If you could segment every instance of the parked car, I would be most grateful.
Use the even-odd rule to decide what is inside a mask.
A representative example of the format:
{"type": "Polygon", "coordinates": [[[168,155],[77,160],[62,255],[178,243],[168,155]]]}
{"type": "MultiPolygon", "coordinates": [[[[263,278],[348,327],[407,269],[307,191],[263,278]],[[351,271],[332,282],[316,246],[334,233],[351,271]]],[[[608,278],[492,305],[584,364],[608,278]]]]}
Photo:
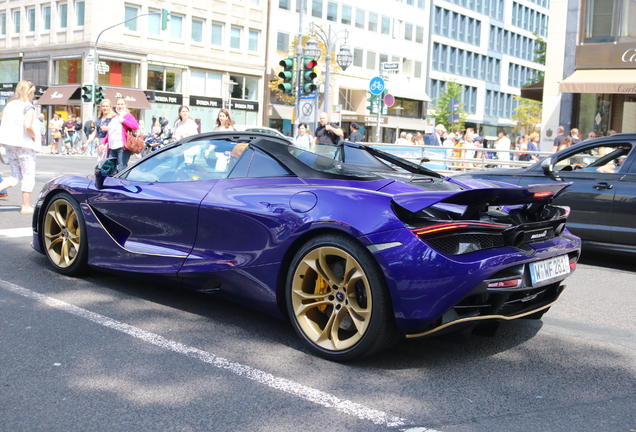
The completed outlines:
{"type": "Polygon", "coordinates": [[[122,272],[143,277],[144,281],[160,280],[232,299],[257,309],[287,319],[313,352],[331,360],[350,361],[386,349],[404,337],[422,337],[444,332],[488,326],[491,331],[499,321],[520,318],[539,318],[564,292],[563,280],[574,270],[580,253],[580,240],[565,229],[567,210],[550,204],[567,186],[563,184],[531,187],[500,185],[483,188],[479,182],[448,180],[433,171],[367,147],[349,143],[339,148],[345,153],[344,162],[331,153],[320,154],[305,151],[278,137],[252,132],[217,132],[191,136],[159,150],[113,176],[116,160],[102,161],[92,177],[65,176],[49,181],[39,194],[33,218],[33,249],[47,256],[52,268],[65,275],[79,275],[91,268],[122,272]]]}
{"type": "Polygon", "coordinates": [[[524,186],[541,183],[556,184],[573,183],[555,199],[554,204],[570,207],[571,211],[568,221],[568,228],[583,241],[584,248],[629,252],[636,252],[636,170],[636,152],[632,151],[636,145],[636,134],[631,134],[619,134],[584,141],[556,153],[529,167],[520,169],[490,169],[483,171],[474,171],[452,176],[458,180],[473,179],[483,179],[485,187],[491,185],[490,181],[499,181],[524,186]]]}
{"type": "Polygon", "coordinates": [[[259,126],[235,125],[235,128],[240,131],[246,131],[263,133],[286,139],[287,140],[293,142],[293,138],[285,135],[281,132],[279,130],[267,127],[259,126]]]}

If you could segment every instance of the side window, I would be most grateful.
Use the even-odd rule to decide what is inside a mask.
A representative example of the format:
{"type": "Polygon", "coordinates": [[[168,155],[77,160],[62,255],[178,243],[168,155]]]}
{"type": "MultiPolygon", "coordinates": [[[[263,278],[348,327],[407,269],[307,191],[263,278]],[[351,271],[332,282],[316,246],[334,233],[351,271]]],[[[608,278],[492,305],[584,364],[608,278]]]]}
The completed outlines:
{"type": "Polygon", "coordinates": [[[259,151],[255,151],[251,161],[247,177],[252,178],[279,177],[285,177],[293,175],[288,170],[277,161],[273,159],[269,156],[259,151]]]}
{"type": "Polygon", "coordinates": [[[206,180],[223,179],[227,177],[237,159],[240,154],[232,151],[238,146],[247,146],[243,144],[238,144],[231,142],[206,140],[190,142],[159,152],[138,163],[129,171],[125,175],[126,180],[144,182],[184,182],[206,180]]]}
{"type": "Polygon", "coordinates": [[[566,158],[557,161],[556,166],[561,167],[561,171],[574,171],[589,172],[612,173],[618,173],[624,171],[623,163],[624,163],[633,146],[629,143],[612,143],[612,146],[601,146],[585,149],[566,158]]]}

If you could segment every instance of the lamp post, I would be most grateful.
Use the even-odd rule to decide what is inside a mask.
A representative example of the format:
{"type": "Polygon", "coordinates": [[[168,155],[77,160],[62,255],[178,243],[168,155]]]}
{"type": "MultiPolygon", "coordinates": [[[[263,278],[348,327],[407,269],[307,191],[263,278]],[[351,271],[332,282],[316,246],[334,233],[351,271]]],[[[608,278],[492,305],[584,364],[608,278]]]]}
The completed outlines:
{"type": "Polygon", "coordinates": [[[353,62],[353,56],[349,47],[346,43],[348,36],[348,30],[333,31],[329,25],[326,32],[322,27],[316,25],[312,22],[310,26],[309,32],[311,36],[306,45],[305,54],[315,59],[320,58],[321,52],[316,41],[315,37],[321,40],[324,44],[326,48],[326,68],[325,79],[324,102],[324,111],[330,114],[329,105],[330,71],[330,66],[332,58],[331,53],[335,48],[335,44],[344,39],[344,44],[341,45],[340,50],[336,57],[336,61],[344,72],[353,62]]]}

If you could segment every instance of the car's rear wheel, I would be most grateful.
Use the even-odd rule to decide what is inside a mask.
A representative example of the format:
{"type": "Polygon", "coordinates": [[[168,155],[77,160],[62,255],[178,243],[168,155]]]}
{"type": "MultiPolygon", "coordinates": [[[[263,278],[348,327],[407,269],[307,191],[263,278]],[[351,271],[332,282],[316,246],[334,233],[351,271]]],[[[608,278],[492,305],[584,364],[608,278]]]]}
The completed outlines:
{"type": "Polygon", "coordinates": [[[379,266],[369,251],[353,240],[343,235],[324,235],[313,239],[300,249],[291,264],[287,281],[287,305],[290,318],[296,331],[309,345],[314,352],[330,360],[349,361],[370,355],[389,347],[398,340],[392,305],[384,276],[379,266]]]}
{"type": "Polygon", "coordinates": [[[85,222],[78,203],[69,193],[61,193],[54,197],[47,207],[44,215],[42,227],[44,249],[49,260],[58,272],[68,275],[78,275],[87,269],[87,244],[85,222]]]}

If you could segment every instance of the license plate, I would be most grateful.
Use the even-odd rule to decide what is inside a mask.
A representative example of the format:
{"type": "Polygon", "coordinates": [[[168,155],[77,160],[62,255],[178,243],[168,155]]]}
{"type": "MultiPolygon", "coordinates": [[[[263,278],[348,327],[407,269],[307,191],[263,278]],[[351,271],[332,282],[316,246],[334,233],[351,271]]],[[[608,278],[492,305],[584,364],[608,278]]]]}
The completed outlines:
{"type": "Polygon", "coordinates": [[[532,282],[533,284],[571,273],[570,272],[569,259],[567,255],[564,255],[533,263],[530,263],[530,270],[532,282]]]}

